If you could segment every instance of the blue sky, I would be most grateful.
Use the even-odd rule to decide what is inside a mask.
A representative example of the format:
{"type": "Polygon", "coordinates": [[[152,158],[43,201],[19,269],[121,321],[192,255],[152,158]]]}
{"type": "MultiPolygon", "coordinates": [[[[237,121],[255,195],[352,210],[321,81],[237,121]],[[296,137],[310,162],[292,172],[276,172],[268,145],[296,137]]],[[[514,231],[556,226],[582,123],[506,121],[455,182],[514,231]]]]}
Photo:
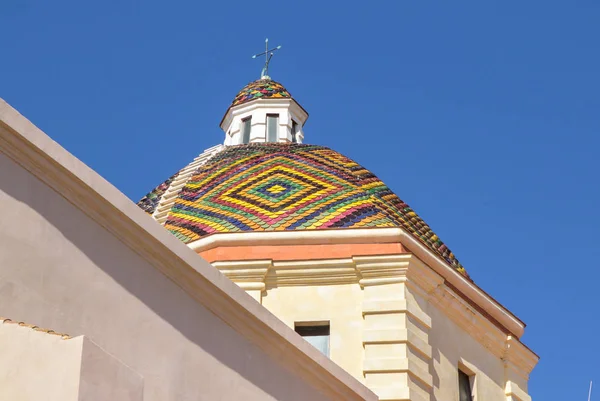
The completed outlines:
{"type": "Polygon", "coordinates": [[[235,1],[227,2],[106,0],[101,2],[6,0],[0,1],[0,95],[59,143],[135,200],[189,162],[199,152],[224,140],[218,123],[238,89],[259,76],[261,64],[249,56],[263,49],[265,36],[283,47],[272,63],[271,76],[284,84],[311,115],[305,127],[306,142],[330,146],[371,169],[425,219],[458,256],[476,282],[528,324],[523,341],[542,357],[530,380],[530,393],[536,400],[586,400],[589,380],[600,380],[598,261],[600,141],[600,3],[596,1],[454,2],[331,2],[235,1]]]}

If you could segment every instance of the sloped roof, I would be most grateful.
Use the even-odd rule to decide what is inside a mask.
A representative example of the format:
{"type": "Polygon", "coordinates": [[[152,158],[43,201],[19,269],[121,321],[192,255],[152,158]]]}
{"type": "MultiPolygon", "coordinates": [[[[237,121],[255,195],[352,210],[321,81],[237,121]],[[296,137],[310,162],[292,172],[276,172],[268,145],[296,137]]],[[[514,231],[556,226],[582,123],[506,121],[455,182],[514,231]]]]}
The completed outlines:
{"type": "Polygon", "coordinates": [[[231,107],[252,101],[253,100],[269,98],[292,98],[292,97],[285,87],[279,83],[269,79],[259,79],[261,80],[254,81],[245,86],[236,96],[232,102],[231,107]]]}

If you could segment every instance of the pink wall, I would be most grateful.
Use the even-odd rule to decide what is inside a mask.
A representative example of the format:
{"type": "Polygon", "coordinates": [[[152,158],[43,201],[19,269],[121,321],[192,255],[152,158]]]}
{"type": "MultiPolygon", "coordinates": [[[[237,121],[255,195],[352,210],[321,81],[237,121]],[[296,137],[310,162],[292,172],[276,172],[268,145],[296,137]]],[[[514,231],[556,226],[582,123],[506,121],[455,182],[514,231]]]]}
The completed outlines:
{"type": "Polygon", "coordinates": [[[153,266],[49,187],[4,155],[0,153],[0,277],[0,315],[46,327],[75,336],[84,335],[144,377],[144,400],[288,400],[322,400],[331,399],[290,371],[226,324],[153,266]]]}

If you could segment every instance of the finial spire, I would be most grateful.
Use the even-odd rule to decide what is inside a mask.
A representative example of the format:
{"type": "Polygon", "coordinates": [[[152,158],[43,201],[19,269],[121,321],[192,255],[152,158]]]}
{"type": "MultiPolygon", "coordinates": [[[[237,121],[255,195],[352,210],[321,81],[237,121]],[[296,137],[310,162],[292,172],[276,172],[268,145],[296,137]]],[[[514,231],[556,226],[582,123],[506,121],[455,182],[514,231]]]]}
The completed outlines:
{"type": "Polygon", "coordinates": [[[270,61],[273,56],[275,51],[281,49],[281,45],[271,49],[269,49],[268,42],[268,37],[265,41],[265,51],[261,53],[253,55],[252,58],[254,59],[260,56],[265,55],[265,64],[262,70],[261,75],[261,79],[271,79],[268,75],[268,69],[270,61]]]}

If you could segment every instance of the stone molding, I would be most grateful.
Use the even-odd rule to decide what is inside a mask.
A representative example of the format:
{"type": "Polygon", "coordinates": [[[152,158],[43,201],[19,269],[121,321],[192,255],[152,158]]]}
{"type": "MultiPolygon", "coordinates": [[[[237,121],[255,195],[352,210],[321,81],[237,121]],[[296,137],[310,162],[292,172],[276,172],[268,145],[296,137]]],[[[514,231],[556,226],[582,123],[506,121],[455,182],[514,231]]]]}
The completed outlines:
{"type": "Polygon", "coordinates": [[[356,400],[376,400],[376,396],[353,377],[297,336],[291,329],[254,301],[240,288],[225,277],[162,227],[113,186],[92,170],[53,141],[45,134],[0,98],[0,151],[59,194],[78,209],[153,266],[176,283],[193,299],[207,308],[267,354],[333,399],[356,400]]]}
{"type": "MultiPolygon", "coordinates": [[[[497,357],[503,358],[507,356],[508,339],[510,338],[511,362],[521,367],[524,372],[531,372],[538,358],[515,337],[509,335],[501,330],[445,284],[444,279],[412,254],[398,254],[381,256],[358,256],[351,258],[281,262],[268,260],[254,261],[229,261],[212,263],[227,276],[244,288],[263,290],[273,286],[300,285],[321,285],[359,283],[362,287],[368,286],[401,283],[405,283],[408,289],[428,300],[497,357]],[[254,271],[252,280],[248,275],[250,271],[254,271]]],[[[375,311],[376,307],[390,307],[397,312],[405,311],[425,326],[430,327],[432,322],[428,316],[409,304],[404,300],[399,299],[392,301],[373,301],[362,306],[368,311],[375,311]]]]}
{"type": "Polygon", "coordinates": [[[300,125],[303,126],[307,120],[309,116],[308,112],[293,98],[269,98],[265,99],[257,99],[235,106],[229,108],[223,117],[219,125],[223,131],[227,131],[231,126],[235,119],[247,114],[259,108],[270,108],[289,109],[291,114],[297,118],[300,125]]]}
{"type": "Polygon", "coordinates": [[[514,382],[510,381],[507,381],[505,387],[505,393],[507,401],[531,401],[531,396],[530,396],[514,382]]]}
{"type": "Polygon", "coordinates": [[[257,261],[243,262],[232,262],[228,263],[216,262],[212,265],[217,268],[227,277],[233,281],[245,290],[256,290],[265,291],[265,278],[270,267],[272,267],[272,262],[269,260],[255,260],[257,261]]]}
{"type": "Polygon", "coordinates": [[[509,336],[506,342],[505,353],[503,358],[506,381],[505,386],[505,394],[508,401],[531,401],[531,397],[527,393],[527,383],[530,373],[540,358],[530,350],[517,339],[509,336]]]}
{"type": "MultiPolygon", "coordinates": [[[[365,358],[363,364],[363,371],[367,384],[371,386],[381,400],[411,400],[428,399],[433,389],[433,378],[430,372],[432,368],[432,348],[428,341],[432,318],[411,299],[409,283],[413,279],[413,271],[417,258],[411,254],[359,257],[354,258],[358,274],[362,277],[359,281],[364,290],[364,298],[362,307],[364,322],[363,345],[365,349],[365,358]]],[[[433,280],[435,276],[425,273],[424,281],[431,284],[433,289],[443,283],[443,279],[433,280]]]]}
{"type": "MultiPolygon", "coordinates": [[[[539,358],[516,338],[502,330],[455,292],[441,276],[412,254],[396,254],[377,256],[357,256],[350,258],[281,262],[267,260],[257,261],[218,262],[214,264],[235,282],[248,287],[247,272],[252,266],[263,266],[259,274],[253,276],[256,281],[251,288],[268,288],[274,286],[341,284],[358,283],[362,288],[397,286],[396,296],[392,298],[365,297],[362,307],[363,315],[378,315],[387,314],[402,315],[412,322],[408,328],[398,327],[376,329],[365,326],[363,344],[406,344],[413,353],[423,359],[431,359],[432,347],[425,338],[431,326],[431,318],[417,303],[408,299],[408,293],[420,296],[439,309],[456,324],[497,357],[502,359],[523,377],[527,377],[539,358]]],[[[394,373],[405,372],[426,386],[431,380],[417,369],[408,369],[410,362],[387,361],[365,361],[365,374],[373,373],[386,366],[394,373]]]]}
{"type": "Polygon", "coordinates": [[[287,98],[274,99],[275,98],[257,99],[237,106],[233,106],[228,112],[226,117],[221,127],[225,134],[224,146],[242,144],[242,122],[247,118],[251,118],[249,138],[250,143],[267,142],[266,134],[267,116],[273,114],[278,115],[277,138],[277,142],[292,142],[292,133],[293,121],[297,122],[296,141],[301,144],[304,139],[304,135],[303,126],[308,116],[295,100],[287,98]]]}
{"type": "Polygon", "coordinates": [[[412,252],[421,261],[455,288],[464,296],[487,313],[509,332],[518,338],[522,336],[525,326],[523,322],[475,284],[451,267],[410,234],[401,228],[371,228],[367,229],[317,230],[307,230],[301,231],[224,233],[212,234],[187,245],[198,253],[218,247],[260,245],[306,245],[329,244],[378,243],[400,243],[412,252]]]}
{"type": "Polygon", "coordinates": [[[503,357],[506,363],[512,365],[516,371],[522,374],[525,379],[529,379],[529,373],[533,370],[539,359],[537,355],[516,338],[511,336],[508,336],[505,346],[505,353],[503,357]]]}
{"type": "Polygon", "coordinates": [[[292,285],[318,285],[349,284],[357,282],[356,271],[352,259],[332,259],[328,260],[292,261],[274,261],[273,266],[268,273],[266,277],[266,282],[267,288],[275,285],[279,286],[292,285]]]}

